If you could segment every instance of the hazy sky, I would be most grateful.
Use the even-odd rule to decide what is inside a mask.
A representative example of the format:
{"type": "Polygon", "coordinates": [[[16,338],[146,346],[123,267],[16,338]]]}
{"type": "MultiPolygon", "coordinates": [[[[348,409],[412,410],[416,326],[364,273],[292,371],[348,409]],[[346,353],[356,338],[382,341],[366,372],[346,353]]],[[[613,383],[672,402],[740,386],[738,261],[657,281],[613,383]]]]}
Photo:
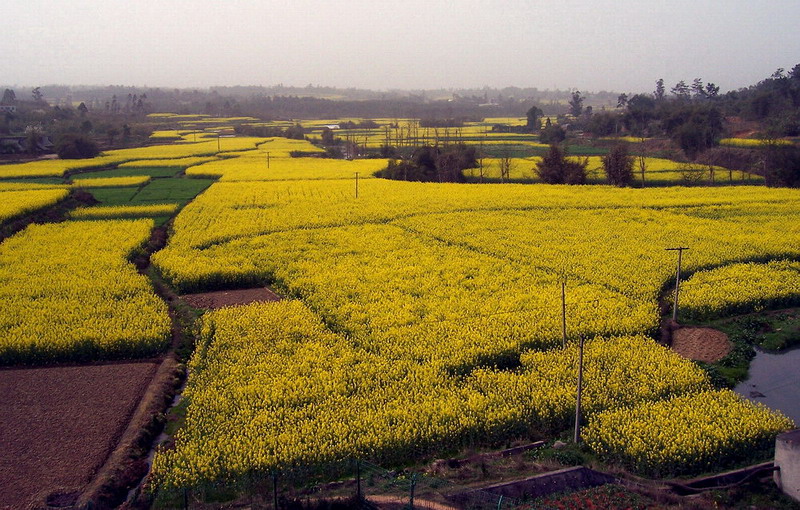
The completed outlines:
{"type": "Polygon", "coordinates": [[[575,88],[586,91],[653,91],[655,80],[663,76],[669,87],[682,78],[688,82],[697,77],[720,85],[723,91],[753,84],[781,67],[790,69],[800,61],[800,0],[679,0],[511,1],[489,0],[368,1],[144,0],[1,0],[0,83],[22,86],[62,84],[204,87],[215,85],[322,85],[379,89],[499,87],[575,88]]]}

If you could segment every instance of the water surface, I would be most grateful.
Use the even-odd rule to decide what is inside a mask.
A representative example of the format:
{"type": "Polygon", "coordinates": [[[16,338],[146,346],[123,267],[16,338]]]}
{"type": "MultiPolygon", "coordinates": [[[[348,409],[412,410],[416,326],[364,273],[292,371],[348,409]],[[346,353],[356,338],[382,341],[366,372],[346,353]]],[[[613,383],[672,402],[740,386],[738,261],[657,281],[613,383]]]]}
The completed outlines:
{"type": "Polygon", "coordinates": [[[800,349],[794,349],[778,354],[757,351],[756,357],[752,360],[749,371],[749,378],[735,387],[735,391],[754,402],[760,402],[771,408],[780,410],[786,415],[794,420],[796,425],[800,426],[800,349]]]}

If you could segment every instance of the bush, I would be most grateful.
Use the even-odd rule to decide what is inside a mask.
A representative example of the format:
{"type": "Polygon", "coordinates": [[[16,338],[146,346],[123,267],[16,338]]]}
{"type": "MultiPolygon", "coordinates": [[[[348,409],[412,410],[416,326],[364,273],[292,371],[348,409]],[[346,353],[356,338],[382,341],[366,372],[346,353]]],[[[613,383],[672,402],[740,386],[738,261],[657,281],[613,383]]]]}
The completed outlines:
{"type": "Polygon", "coordinates": [[[709,176],[707,168],[699,164],[685,163],[681,163],[678,169],[678,173],[680,174],[682,182],[687,185],[695,185],[700,184],[706,180],[709,176]]]}
{"type": "Polygon", "coordinates": [[[376,173],[376,176],[389,179],[428,182],[464,182],[463,170],[477,166],[475,147],[461,144],[442,149],[431,146],[424,146],[415,150],[410,161],[396,162],[391,160],[387,168],[376,173]]]}
{"type": "Polygon", "coordinates": [[[99,148],[95,142],[85,135],[68,134],[61,137],[56,144],[56,151],[60,159],[79,159],[92,158],[98,155],[100,152],[99,148]]]}
{"type": "Polygon", "coordinates": [[[633,180],[633,158],[628,155],[627,147],[623,144],[619,144],[612,148],[608,154],[602,158],[602,162],[608,183],[618,186],[628,186],[633,180]]]}
{"type": "Polygon", "coordinates": [[[766,171],[764,176],[768,186],[800,187],[800,148],[793,146],[772,145],[768,147],[766,157],[766,171]]]}
{"type": "Polygon", "coordinates": [[[556,124],[551,124],[542,129],[540,135],[540,139],[541,143],[552,144],[557,144],[563,142],[566,138],[566,133],[562,127],[556,124]]]}
{"type": "Polygon", "coordinates": [[[549,151],[537,165],[535,170],[539,177],[544,183],[551,184],[586,184],[586,168],[588,163],[588,159],[573,161],[567,159],[567,153],[557,143],[550,146],[549,151]]]}
{"type": "Polygon", "coordinates": [[[592,116],[587,123],[586,130],[593,135],[599,137],[612,135],[616,132],[619,119],[618,115],[608,112],[600,112],[592,116]]]}

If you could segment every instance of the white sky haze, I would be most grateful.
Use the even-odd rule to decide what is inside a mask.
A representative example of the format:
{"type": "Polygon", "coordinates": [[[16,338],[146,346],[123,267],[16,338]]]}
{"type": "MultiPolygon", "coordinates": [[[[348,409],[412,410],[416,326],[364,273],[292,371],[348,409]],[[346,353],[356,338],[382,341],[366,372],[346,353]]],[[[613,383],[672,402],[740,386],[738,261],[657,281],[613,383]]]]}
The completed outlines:
{"type": "Polygon", "coordinates": [[[0,33],[4,57],[0,61],[0,84],[24,86],[59,84],[203,87],[218,85],[319,85],[381,89],[419,89],[511,86],[629,92],[652,91],[657,78],[664,78],[668,85],[698,77],[729,90],[754,84],[781,67],[790,69],[800,61],[800,0],[659,1],[632,0],[562,1],[381,1],[134,0],[125,2],[114,0],[3,0],[0,6],[4,26],[0,33]]]}

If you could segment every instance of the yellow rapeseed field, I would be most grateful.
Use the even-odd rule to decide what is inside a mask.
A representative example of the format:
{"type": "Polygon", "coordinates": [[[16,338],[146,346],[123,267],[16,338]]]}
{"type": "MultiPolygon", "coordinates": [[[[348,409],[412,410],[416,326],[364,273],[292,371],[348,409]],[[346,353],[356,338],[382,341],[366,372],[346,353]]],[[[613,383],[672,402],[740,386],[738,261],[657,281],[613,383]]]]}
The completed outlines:
{"type": "MultiPolygon", "coordinates": [[[[384,355],[343,335],[331,332],[310,310],[297,300],[224,309],[203,316],[202,337],[190,364],[191,378],[184,394],[189,403],[185,426],[177,433],[175,449],[159,452],[154,462],[154,477],[162,487],[186,487],[212,481],[231,481],[251,473],[281,472],[281,476],[291,476],[293,469],[330,464],[351,458],[368,458],[387,463],[404,461],[438,448],[452,448],[482,440],[538,430],[560,430],[568,421],[574,407],[574,382],[577,371],[577,348],[573,343],[565,350],[526,353],[519,371],[482,368],[463,376],[408,357],[384,355]]],[[[586,379],[593,382],[585,397],[589,417],[610,406],[633,405],[672,394],[707,390],[705,375],[694,365],[642,336],[590,341],[586,348],[586,379]]]]}
{"type": "Polygon", "coordinates": [[[71,360],[90,360],[151,355],[166,347],[170,330],[170,321],[165,303],[155,295],[148,279],[139,274],[126,258],[147,240],[153,224],[152,220],[119,221],[71,222],[31,226],[0,244],[0,365],[38,363],[71,360]]]}
{"type": "Polygon", "coordinates": [[[7,191],[0,187],[0,223],[12,218],[52,205],[67,197],[69,191],[65,189],[43,189],[11,190],[7,191]]]}
{"type": "MultiPolygon", "coordinates": [[[[800,259],[800,194],[796,190],[747,187],[620,189],[605,186],[463,185],[362,180],[357,198],[354,180],[327,170],[314,159],[291,159],[294,180],[256,181],[266,155],[254,153],[189,169],[189,174],[208,166],[225,176],[179,213],[169,245],[152,257],[162,276],[184,292],[270,283],[295,301],[222,310],[203,317],[204,338],[192,361],[187,425],[178,435],[176,449],[156,456],[155,474],[167,488],[234,479],[247,473],[289,472],[358,457],[390,463],[407,461],[424,452],[567,426],[574,407],[578,336],[586,337],[586,413],[590,422],[602,412],[644,406],[677,395],[703,394],[711,406],[726,407],[726,394],[707,393],[711,386],[703,371],[643,336],[659,327],[658,298],[674,276],[675,256],[664,248],[680,245],[692,247],[684,256],[684,270],[698,275],[706,269],[772,258],[800,259]],[[566,281],[568,349],[561,350],[561,282],[566,281]]],[[[727,439],[710,447],[723,459],[742,447],[734,428],[722,433],[727,439]]],[[[775,437],[778,423],[767,414],[749,423],[758,434],[775,437]]],[[[697,457],[698,446],[687,446],[687,467],[697,457]]],[[[753,298],[742,291],[730,299],[747,302],[753,298]]]]}
{"type": "Polygon", "coordinates": [[[125,218],[155,217],[160,216],[171,216],[178,209],[178,204],[170,204],[137,205],[129,206],[97,206],[80,208],[70,211],[69,217],[75,219],[102,219],[125,218]]]}
{"type": "Polygon", "coordinates": [[[758,452],[767,453],[774,444],[775,435],[795,426],[790,419],[759,404],[752,403],[729,390],[717,390],[677,396],[663,401],[648,402],[632,407],[620,407],[603,412],[594,417],[584,432],[584,437],[593,450],[603,457],[621,462],[639,472],[660,476],[715,470],[729,463],[749,459],[758,452]]]}
{"type": "Polygon", "coordinates": [[[72,186],[76,188],[93,188],[116,187],[124,187],[143,186],[148,183],[151,179],[149,176],[130,176],[128,177],[113,177],[77,178],[73,179],[72,186]]]}

